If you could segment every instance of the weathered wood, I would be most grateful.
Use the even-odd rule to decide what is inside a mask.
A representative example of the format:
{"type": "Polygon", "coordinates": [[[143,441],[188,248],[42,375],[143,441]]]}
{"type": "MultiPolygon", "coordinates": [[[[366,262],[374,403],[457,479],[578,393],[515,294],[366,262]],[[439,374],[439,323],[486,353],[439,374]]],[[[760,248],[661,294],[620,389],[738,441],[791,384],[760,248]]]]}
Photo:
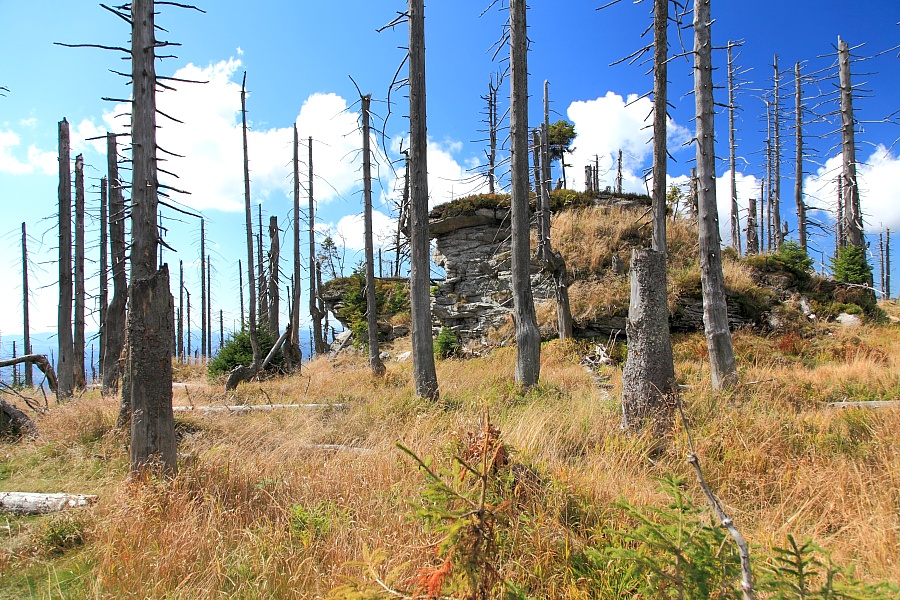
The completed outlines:
{"type": "MultiPolygon", "coordinates": [[[[26,355],[31,354],[30,330],[29,303],[28,259],[26,222],[22,222],[22,254],[23,300],[23,342],[24,346],[23,351],[26,355]]],[[[24,372],[25,380],[25,385],[30,388],[33,384],[31,364],[26,364],[24,372]]]]}
{"type": "Polygon", "coordinates": [[[174,336],[174,314],[173,299],[170,291],[168,266],[157,264],[158,233],[157,222],[158,214],[156,140],[155,10],[153,0],[133,0],[131,4],[132,22],[132,78],[133,83],[132,126],[133,163],[131,273],[133,278],[129,296],[129,312],[127,322],[127,381],[123,388],[131,406],[131,437],[130,464],[133,473],[151,472],[174,475],[177,470],[176,444],[172,406],[172,340],[174,336]]]}
{"type": "MultiPolygon", "coordinates": [[[[293,128],[293,213],[293,260],[292,279],[293,287],[290,299],[291,305],[290,314],[291,334],[286,355],[290,369],[299,369],[301,360],[301,352],[299,344],[300,303],[301,289],[300,220],[299,145],[299,140],[297,127],[295,122],[293,128]]],[[[310,230],[314,232],[314,216],[310,213],[310,230]]],[[[310,287],[310,298],[313,299],[314,291],[314,286],[310,287]]],[[[310,278],[314,282],[314,272],[311,272],[310,278]]],[[[311,267],[315,264],[311,262],[311,267]]]]}
{"type": "Polygon", "coordinates": [[[728,323],[719,234],[719,224],[716,199],[715,153],[714,138],[714,106],[713,93],[710,0],[696,0],[694,12],[694,88],[696,111],[697,177],[699,242],[702,293],[704,301],[704,322],[711,367],[712,385],[714,389],[730,388],[738,381],[730,329],[728,323]]]}
{"type": "Polygon", "coordinates": [[[675,386],[673,355],[669,331],[667,293],[665,285],[666,273],[666,258],[663,253],[650,249],[633,249],[631,259],[631,292],[628,318],[625,323],[628,340],[627,356],[622,375],[623,405],[623,428],[636,431],[650,419],[658,429],[667,428],[671,420],[671,407],[667,401],[675,386]]]}
{"type": "Polygon", "coordinates": [[[212,406],[173,406],[173,412],[219,413],[224,412],[233,413],[264,412],[269,411],[292,409],[330,409],[343,408],[347,405],[340,403],[331,404],[327,403],[311,403],[307,404],[278,404],[256,405],[234,405],[212,406]]]}
{"type": "Polygon", "coordinates": [[[794,192],[798,223],[798,233],[799,243],[803,250],[807,251],[807,224],[806,207],[803,197],[803,177],[804,173],[803,156],[804,147],[803,136],[803,112],[801,66],[798,61],[795,65],[795,82],[796,86],[795,95],[795,177],[794,192]]]}
{"type": "Polygon", "coordinates": [[[883,408],[900,407],[900,401],[844,401],[840,402],[834,402],[827,405],[831,408],[846,408],[850,407],[857,408],[883,408]]]}
{"type": "Polygon", "coordinates": [[[849,45],[839,37],[838,41],[839,59],[840,101],[843,170],[842,177],[845,190],[844,211],[847,243],[856,246],[864,245],[862,216],[860,206],[860,197],[857,176],[857,171],[855,137],[855,125],[853,103],[853,89],[851,77],[849,45]]]}
{"type": "Polygon", "coordinates": [[[385,367],[380,357],[377,320],[378,316],[375,282],[374,265],[374,242],[373,238],[371,170],[370,127],[370,109],[371,95],[366,95],[361,98],[362,107],[363,163],[364,231],[365,253],[365,276],[366,312],[369,364],[374,375],[379,376],[385,374],[385,367]]]}
{"type": "MultiPolygon", "coordinates": [[[[328,346],[323,328],[323,320],[327,315],[321,293],[321,267],[316,257],[315,245],[315,218],[316,210],[314,196],[313,138],[308,136],[308,208],[309,230],[309,259],[310,279],[309,304],[313,330],[314,348],[317,355],[322,355],[328,352],[328,346]]],[[[299,336],[299,321],[295,335],[299,336]]]]}
{"type": "Polygon", "coordinates": [[[57,337],[58,341],[57,366],[59,374],[58,399],[71,397],[74,389],[74,347],[72,329],[73,292],[72,251],[72,231],[69,128],[68,120],[64,119],[59,124],[59,185],[58,189],[59,211],[59,260],[58,264],[59,280],[59,295],[57,337]]]}
{"type": "Polygon", "coordinates": [[[530,257],[528,161],[528,129],[527,8],[525,0],[510,0],[510,37],[511,99],[510,126],[511,148],[511,258],[513,309],[516,334],[517,354],[515,370],[515,381],[526,390],[538,383],[540,372],[540,334],[537,325],[530,279],[530,257]]]}
{"type": "Polygon", "coordinates": [[[50,361],[46,355],[38,354],[28,354],[11,359],[0,361],[0,368],[22,363],[33,364],[45,375],[49,388],[53,393],[57,393],[58,389],[58,382],[56,374],[50,361]]]}
{"type": "Polygon", "coordinates": [[[428,215],[427,121],[426,102],[424,0],[408,0],[409,38],[410,166],[410,290],[413,372],[415,392],[418,397],[437,400],[439,396],[433,346],[430,284],[430,247],[428,215]]]}
{"type": "Polygon", "coordinates": [[[265,324],[268,328],[268,315],[269,311],[268,302],[268,289],[265,273],[263,246],[262,208],[259,202],[258,210],[257,256],[258,263],[257,274],[257,279],[259,306],[259,313],[258,318],[260,324],[265,324]]]}
{"type": "Polygon", "coordinates": [[[105,175],[100,182],[100,268],[99,273],[100,277],[99,292],[99,331],[98,335],[99,357],[99,369],[101,382],[104,369],[105,327],[108,302],[108,276],[109,272],[108,255],[109,244],[108,235],[108,180],[105,175]]]}
{"type": "Polygon", "coordinates": [[[288,325],[283,333],[279,337],[262,362],[259,369],[261,371],[265,369],[274,357],[290,335],[291,328],[289,323],[288,325]]]}
{"type": "Polygon", "coordinates": [[[279,266],[280,260],[280,247],[279,230],[277,220],[277,216],[271,215],[269,225],[269,234],[270,244],[268,256],[269,260],[268,297],[269,301],[268,324],[270,330],[273,334],[277,334],[280,330],[279,315],[280,307],[279,266]]]}
{"type": "Polygon", "coordinates": [[[654,99],[653,140],[653,160],[652,171],[653,183],[652,198],[653,214],[652,237],[651,248],[666,255],[666,221],[667,207],[666,203],[667,189],[666,180],[668,155],[667,150],[667,77],[668,52],[667,29],[668,28],[669,0],[654,0],[654,99]]]}
{"type": "Polygon", "coordinates": [[[83,156],[78,154],[75,160],[75,217],[74,240],[75,255],[74,266],[74,324],[73,345],[74,349],[73,358],[74,384],[76,390],[82,390],[86,387],[85,374],[85,312],[86,300],[85,277],[85,193],[84,189],[83,156]]]}
{"type": "Polygon", "coordinates": [[[109,192],[109,228],[111,263],[113,282],[113,295],[106,312],[106,317],[103,324],[104,344],[101,350],[103,357],[102,392],[104,395],[116,393],[118,389],[118,382],[121,369],[120,358],[125,343],[127,284],[125,246],[125,203],[122,191],[122,183],[119,179],[117,145],[115,134],[107,133],[107,160],[109,192]]]}
{"type": "Polygon", "coordinates": [[[55,493],[5,492],[0,492],[0,511],[21,515],[36,515],[57,512],[72,508],[88,506],[95,503],[99,497],[94,495],[55,493]]]}
{"type": "Polygon", "coordinates": [[[773,154],[772,164],[773,168],[773,181],[771,210],[772,216],[774,250],[778,250],[784,240],[780,210],[781,188],[781,125],[782,119],[780,97],[780,79],[781,75],[778,62],[778,54],[774,55],[773,130],[774,137],[772,150],[773,154]]]}
{"type": "MultiPolygon", "coordinates": [[[[733,53],[734,43],[729,42],[727,48],[728,74],[728,112],[729,134],[729,166],[731,174],[730,188],[731,206],[731,245],[741,255],[740,223],[737,194],[736,175],[736,142],[735,119],[736,106],[735,101],[735,85],[734,81],[735,69],[733,53]]],[[[663,3],[667,0],[658,0],[663,3]]]]}
{"type": "Polygon", "coordinates": [[[207,288],[207,271],[205,245],[205,218],[200,218],[200,272],[201,294],[201,355],[204,359],[208,356],[207,339],[207,329],[208,325],[207,320],[208,293],[207,288]]]}
{"type": "Polygon", "coordinates": [[[174,332],[172,297],[169,291],[168,266],[164,265],[151,277],[133,280],[131,288],[128,333],[130,351],[127,383],[130,387],[132,413],[131,422],[131,465],[133,471],[141,471],[147,468],[158,469],[174,474],[177,468],[176,445],[172,407],[172,350],[170,341],[174,332]]]}
{"type": "Polygon", "coordinates": [[[0,398],[0,434],[10,433],[16,435],[25,434],[34,435],[37,433],[37,429],[32,419],[14,405],[0,398]]]}

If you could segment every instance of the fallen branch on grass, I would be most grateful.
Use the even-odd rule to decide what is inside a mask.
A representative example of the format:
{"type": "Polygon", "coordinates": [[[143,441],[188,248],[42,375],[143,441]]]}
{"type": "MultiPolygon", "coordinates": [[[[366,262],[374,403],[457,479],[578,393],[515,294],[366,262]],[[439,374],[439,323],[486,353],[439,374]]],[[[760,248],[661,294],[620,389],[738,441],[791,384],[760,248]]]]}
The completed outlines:
{"type": "Polygon", "coordinates": [[[45,375],[48,385],[53,393],[57,393],[57,378],[54,370],[49,360],[46,355],[38,354],[30,354],[12,359],[0,361],[0,368],[25,363],[34,364],[45,375]]]}
{"type": "Polygon", "coordinates": [[[208,406],[173,406],[173,412],[186,412],[215,413],[220,412],[239,413],[255,411],[266,411],[286,409],[295,409],[334,408],[342,408],[346,405],[339,403],[335,404],[319,403],[311,404],[276,404],[254,405],[208,406]]]}
{"type": "Polygon", "coordinates": [[[96,503],[98,496],[90,495],[54,493],[4,492],[0,492],[0,510],[21,515],[35,515],[61,511],[71,508],[87,506],[96,503]]]}
{"type": "Polygon", "coordinates": [[[834,402],[827,405],[831,408],[846,408],[850,407],[861,408],[875,408],[900,407],[900,401],[844,401],[840,402],[834,402]]]}

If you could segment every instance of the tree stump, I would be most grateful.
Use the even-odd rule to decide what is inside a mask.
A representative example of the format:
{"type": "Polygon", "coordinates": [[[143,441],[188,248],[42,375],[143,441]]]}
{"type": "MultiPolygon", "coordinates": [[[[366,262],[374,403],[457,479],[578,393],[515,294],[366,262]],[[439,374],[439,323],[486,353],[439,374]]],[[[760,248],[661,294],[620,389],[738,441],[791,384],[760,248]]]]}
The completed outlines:
{"type": "Polygon", "coordinates": [[[669,422],[670,413],[666,397],[674,388],[675,380],[672,349],[668,325],[668,310],[666,288],[665,254],[649,249],[634,249],[631,255],[631,292],[629,312],[626,327],[628,342],[627,357],[623,372],[623,427],[632,430],[640,428],[649,417],[661,428],[669,422]]]}

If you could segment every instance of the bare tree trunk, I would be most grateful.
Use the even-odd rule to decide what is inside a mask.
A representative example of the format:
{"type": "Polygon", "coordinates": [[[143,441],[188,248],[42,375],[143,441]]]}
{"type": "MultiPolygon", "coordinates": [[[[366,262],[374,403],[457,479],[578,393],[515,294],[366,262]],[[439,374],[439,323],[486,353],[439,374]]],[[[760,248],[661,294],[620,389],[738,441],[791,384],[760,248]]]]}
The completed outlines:
{"type": "Polygon", "coordinates": [[[705,331],[711,366],[712,388],[717,389],[728,389],[737,383],[737,375],[731,335],[728,323],[724,281],[722,268],[716,193],[714,131],[714,103],[713,96],[710,0],[695,0],[694,13],[694,87],[696,102],[698,201],[700,259],[705,331]]]}
{"type": "Polygon", "coordinates": [[[53,393],[57,393],[58,389],[58,381],[51,362],[46,355],[38,354],[27,354],[8,360],[0,361],[0,368],[6,367],[22,363],[27,364],[34,364],[45,376],[47,380],[48,386],[53,393]]]}
{"type": "Polygon", "coordinates": [[[885,284],[885,293],[887,298],[891,299],[891,266],[890,235],[890,228],[886,228],[885,266],[886,271],[885,284]]]}
{"type": "Polygon", "coordinates": [[[59,186],[58,191],[59,209],[59,305],[57,334],[59,347],[57,368],[59,375],[58,399],[71,397],[75,386],[74,375],[74,345],[72,335],[73,286],[72,279],[72,218],[71,209],[72,203],[71,192],[69,136],[69,123],[64,119],[59,124],[59,186]]]}
{"type": "Polygon", "coordinates": [[[187,325],[187,350],[188,364],[190,364],[192,357],[192,345],[191,314],[191,309],[190,292],[185,289],[187,304],[187,317],[186,321],[187,325]]]}
{"type": "Polygon", "coordinates": [[[258,217],[257,252],[258,265],[257,272],[258,277],[257,282],[259,298],[259,313],[258,318],[260,324],[265,324],[268,328],[268,315],[269,311],[268,302],[268,294],[267,279],[265,275],[263,244],[262,212],[260,203],[258,206],[258,217]]]}
{"type": "Polygon", "coordinates": [[[279,229],[277,222],[277,216],[272,215],[270,219],[269,227],[270,247],[268,255],[270,276],[268,282],[268,297],[269,301],[268,326],[273,335],[277,335],[280,330],[279,316],[280,306],[280,289],[279,285],[280,251],[279,229]]]}
{"type": "Polygon", "coordinates": [[[879,243],[878,247],[879,253],[880,286],[882,299],[885,299],[884,289],[886,289],[885,266],[885,255],[884,238],[883,234],[879,233],[879,243]]]}
{"type": "Polygon", "coordinates": [[[489,85],[489,93],[487,97],[488,107],[488,125],[489,141],[488,164],[488,172],[489,194],[495,194],[495,179],[497,144],[497,132],[499,127],[498,108],[497,104],[499,87],[502,80],[502,76],[495,82],[492,74],[489,85]]]}
{"type": "Polygon", "coordinates": [[[623,425],[626,429],[637,430],[649,419],[653,420],[658,428],[665,428],[671,420],[671,407],[667,402],[667,396],[675,389],[675,378],[673,356],[669,332],[667,294],[665,285],[659,285],[659,281],[666,282],[666,256],[660,252],[650,249],[633,249],[631,261],[631,295],[626,330],[628,341],[628,353],[622,375],[623,403],[623,425]]]}
{"type": "MultiPolygon", "coordinates": [[[[751,197],[748,202],[747,233],[747,243],[746,250],[747,254],[757,254],[759,251],[759,239],[757,227],[758,220],[757,213],[757,206],[756,199],[751,197]]],[[[762,198],[762,190],[761,195],[762,198]]]]}
{"type": "Polygon", "coordinates": [[[772,234],[771,209],[773,201],[773,169],[772,118],[771,104],[766,102],[767,136],[765,143],[766,161],[765,166],[766,200],[765,207],[760,210],[765,223],[764,227],[766,232],[760,238],[766,242],[765,249],[772,250],[772,234]]]}
{"type": "MultiPolygon", "coordinates": [[[[22,261],[23,283],[23,332],[24,354],[27,355],[31,354],[30,329],[29,306],[28,257],[26,223],[22,222],[22,261]]],[[[24,380],[26,386],[30,388],[33,384],[32,371],[30,363],[25,363],[24,380]]]]}
{"type": "Polygon", "coordinates": [[[243,77],[241,92],[241,100],[244,170],[245,214],[246,238],[248,257],[249,320],[248,324],[250,341],[253,357],[249,366],[239,365],[230,374],[226,383],[226,390],[235,389],[239,383],[250,380],[257,374],[262,356],[257,334],[256,295],[256,287],[254,283],[253,228],[251,205],[249,170],[249,161],[247,139],[246,108],[246,71],[243,77]]]}
{"type": "Polygon", "coordinates": [[[799,61],[795,65],[795,79],[796,83],[795,102],[795,137],[796,143],[795,166],[795,187],[794,192],[797,211],[799,244],[805,252],[807,248],[807,224],[806,207],[803,198],[803,115],[801,69],[799,61]]]}
{"type": "Polygon", "coordinates": [[[854,246],[864,246],[863,231],[863,224],[860,206],[860,200],[857,176],[857,166],[855,154],[855,122],[853,106],[853,89],[851,81],[850,58],[848,44],[839,37],[840,99],[843,169],[843,177],[845,190],[844,203],[844,208],[847,243],[854,246]]]}
{"type": "MultiPolygon", "coordinates": [[[[542,193],[541,156],[541,147],[542,149],[541,135],[537,129],[532,129],[532,155],[535,202],[536,209],[539,213],[542,193]]],[[[536,225],[538,236],[538,242],[541,243],[543,239],[543,235],[541,231],[542,222],[539,217],[536,221],[536,225]]],[[[540,246],[538,252],[540,254],[540,246]]]]}
{"type": "Polygon", "coordinates": [[[207,316],[206,320],[207,324],[206,334],[207,338],[207,356],[209,357],[213,355],[212,335],[213,323],[211,301],[211,274],[212,270],[211,257],[208,253],[206,259],[206,274],[207,280],[206,284],[207,294],[207,316]]]}
{"type": "Polygon", "coordinates": [[[131,428],[131,468],[134,473],[148,470],[173,474],[177,471],[176,446],[172,408],[172,374],[173,302],[169,284],[169,273],[166,264],[159,268],[156,261],[158,238],[157,223],[156,102],[154,0],[133,0],[131,4],[132,20],[132,78],[134,91],[132,105],[133,184],[132,189],[132,240],[131,259],[132,285],[130,290],[128,324],[128,391],[132,411],[131,428]]]}
{"type": "Polygon", "coordinates": [[[540,163],[541,183],[538,189],[538,195],[540,199],[539,212],[539,232],[538,255],[541,260],[546,261],[551,250],[550,245],[550,193],[552,180],[549,150],[550,145],[549,116],[549,81],[545,80],[543,88],[544,94],[544,118],[541,125],[540,150],[540,163]]]}
{"type": "Polygon", "coordinates": [[[243,273],[241,259],[238,262],[239,285],[240,305],[240,313],[241,329],[243,330],[245,323],[245,311],[244,294],[243,273]]]}
{"type": "Polygon", "coordinates": [[[223,350],[224,344],[224,318],[223,311],[224,310],[220,309],[219,314],[219,331],[220,335],[219,344],[219,351],[223,350]]]}
{"type": "Polygon", "coordinates": [[[183,261],[179,260],[179,307],[178,312],[177,335],[178,338],[177,351],[179,362],[183,364],[185,356],[184,355],[184,276],[183,261]]]}
{"type": "Polygon", "coordinates": [[[109,245],[108,238],[108,179],[104,175],[101,179],[100,188],[100,266],[99,273],[100,277],[99,294],[99,337],[98,341],[99,351],[99,362],[101,377],[103,372],[104,360],[106,316],[108,304],[108,249],[109,245]]]}
{"type": "MultiPolygon", "coordinates": [[[[11,433],[15,435],[22,435],[26,434],[34,436],[37,432],[37,428],[33,420],[20,410],[14,405],[0,398],[0,434],[6,434],[11,433]]],[[[0,499],[1,499],[10,492],[0,492],[0,499]]],[[[7,508],[0,502],[0,508],[7,508]]]]}
{"type": "Polygon", "coordinates": [[[734,44],[730,41],[727,47],[728,73],[728,110],[729,132],[729,166],[731,174],[731,241],[732,247],[736,249],[739,256],[741,253],[740,223],[737,194],[736,175],[736,152],[735,129],[735,92],[734,77],[735,71],[733,53],[734,44]]]}
{"type": "Polygon", "coordinates": [[[784,240],[781,222],[780,208],[781,174],[781,126],[780,91],[780,72],[778,64],[778,56],[774,55],[774,92],[773,115],[774,142],[773,149],[773,190],[772,213],[774,250],[778,250],[784,240]]]}
{"type": "Polygon", "coordinates": [[[620,197],[623,192],[623,151],[620,149],[618,153],[616,185],[616,192],[620,197]]]}
{"type": "Polygon", "coordinates": [[[439,394],[433,347],[430,287],[430,274],[427,163],[427,117],[426,106],[424,0],[408,0],[409,22],[410,173],[410,289],[413,371],[414,385],[417,397],[438,400],[439,394]]]}
{"type": "Polygon", "coordinates": [[[74,384],[77,391],[86,388],[85,373],[85,313],[86,301],[85,278],[85,236],[84,225],[85,201],[83,163],[83,156],[78,154],[75,161],[75,256],[74,269],[75,299],[74,332],[73,342],[74,348],[74,384]]]}
{"type": "Polygon", "coordinates": [[[119,389],[118,382],[121,368],[120,359],[125,344],[127,284],[125,246],[125,203],[118,171],[117,139],[113,133],[107,133],[108,172],[110,192],[109,197],[109,224],[111,259],[113,282],[113,296],[106,313],[104,324],[104,346],[102,350],[103,357],[102,394],[116,393],[119,389]]]}
{"type": "Polygon", "coordinates": [[[370,107],[371,95],[366,95],[361,98],[362,110],[364,206],[365,264],[365,283],[367,310],[367,331],[369,355],[369,363],[374,375],[381,376],[385,373],[385,367],[380,358],[377,323],[378,316],[374,269],[374,255],[372,209],[370,130],[370,107]]]}
{"type": "Polygon", "coordinates": [[[405,158],[404,163],[404,184],[402,197],[400,205],[396,232],[395,237],[395,259],[393,271],[394,277],[400,277],[401,269],[401,264],[403,255],[401,246],[402,240],[402,236],[409,238],[409,215],[410,183],[410,169],[409,152],[407,150],[403,152],[405,158]]]}
{"type": "Polygon", "coordinates": [[[668,0],[654,0],[654,109],[653,132],[653,164],[652,169],[653,183],[652,198],[653,206],[652,249],[660,252],[665,256],[667,252],[666,239],[666,218],[667,208],[666,204],[667,146],[667,74],[668,52],[667,30],[668,24],[668,0]]]}
{"type": "Polygon", "coordinates": [[[517,349],[515,381],[526,390],[537,384],[540,372],[540,335],[537,325],[530,279],[530,253],[528,179],[528,125],[527,8],[525,0],[510,0],[510,39],[511,97],[510,129],[511,145],[511,254],[512,288],[517,349]]]}
{"type": "MultiPolygon", "coordinates": [[[[300,195],[299,172],[299,140],[296,122],[293,127],[293,253],[294,257],[292,282],[293,286],[291,298],[291,309],[290,314],[291,334],[289,342],[290,350],[287,354],[292,362],[299,368],[301,359],[301,350],[299,344],[300,300],[301,288],[300,223],[300,195]]],[[[311,211],[309,215],[310,231],[314,232],[314,216],[311,211]]],[[[310,286],[310,298],[314,297],[314,286],[310,286]]],[[[314,283],[314,273],[311,272],[310,278],[314,283]]],[[[314,260],[314,246],[313,248],[312,260],[314,260]]]]}
{"type": "Polygon", "coordinates": [[[847,243],[846,228],[846,215],[844,197],[844,177],[842,175],[838,177],[837,188],[838,195],[837,200],[836,235],[836,239],[835,256],[838,248],[844,247],[847,243]]]}
{"type": "Polygon", "coordinates": [[[208,304],[207,293],[207,289],[205,239],[205,219],[201,218],[200,241],[200,272],[201,294],[201,357],[207,358],[207,339],[206,335],[207,327],[207,308],[208,304]]]}

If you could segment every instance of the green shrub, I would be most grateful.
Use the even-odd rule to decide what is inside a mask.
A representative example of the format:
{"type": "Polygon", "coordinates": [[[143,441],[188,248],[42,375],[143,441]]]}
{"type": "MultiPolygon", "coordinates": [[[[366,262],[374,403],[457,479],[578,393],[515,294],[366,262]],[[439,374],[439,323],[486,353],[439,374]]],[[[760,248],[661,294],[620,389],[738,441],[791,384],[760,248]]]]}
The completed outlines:
{"type": "Polygon", "coordinates": [[[85,523],[77,516],[66,514],[61,514],[52,517],[41,526],[39,535],[41,544],[45,550],[51,553],[61,554],[67,550],[83,545],[85,541],[85,523]]]}
{"type": "MultiPolygon", "coordinates": [[[[249,365],[252,361],[252,348],[250,342],[249,328],[244,328],[239,331],[233,333],[215,358],[209,363],[208,370],[210,378],[229,373],[238,365],[249,365]]],[[[258,339],[263,357],[269,352],[277,340],[274,334],[270,332],[267,325],[260,323],[257,329],[258,339]]],[[[284,363],[283,353],[279,351],[267,365],[266,372],[275,372],[281,369],[284,363]]]]}
{"type": "Polygon", "coordinates": [[[860,246],[846,246],[839,249],[832,261],[833,276],[835,281],[853,284],[866,285],[870,284],[872,280],[872,268],[867,262],[864,248],[860,246]]]}
{"type": "Polygon", "coordinates": [[[782,243],[775,257],[783,263],[785,267],[802,277],[808,277],[809,273],[814,261],[808,256],[806,252],[797,242],[791,241],[787,241],[782,243]]]}
{"type": "Polygon", "coordinates": [[[435,341],[434,347],[435,355],[442,360],[458,354],[461,347],[458,336],[453,329],[443,326],[435,341]]]}

